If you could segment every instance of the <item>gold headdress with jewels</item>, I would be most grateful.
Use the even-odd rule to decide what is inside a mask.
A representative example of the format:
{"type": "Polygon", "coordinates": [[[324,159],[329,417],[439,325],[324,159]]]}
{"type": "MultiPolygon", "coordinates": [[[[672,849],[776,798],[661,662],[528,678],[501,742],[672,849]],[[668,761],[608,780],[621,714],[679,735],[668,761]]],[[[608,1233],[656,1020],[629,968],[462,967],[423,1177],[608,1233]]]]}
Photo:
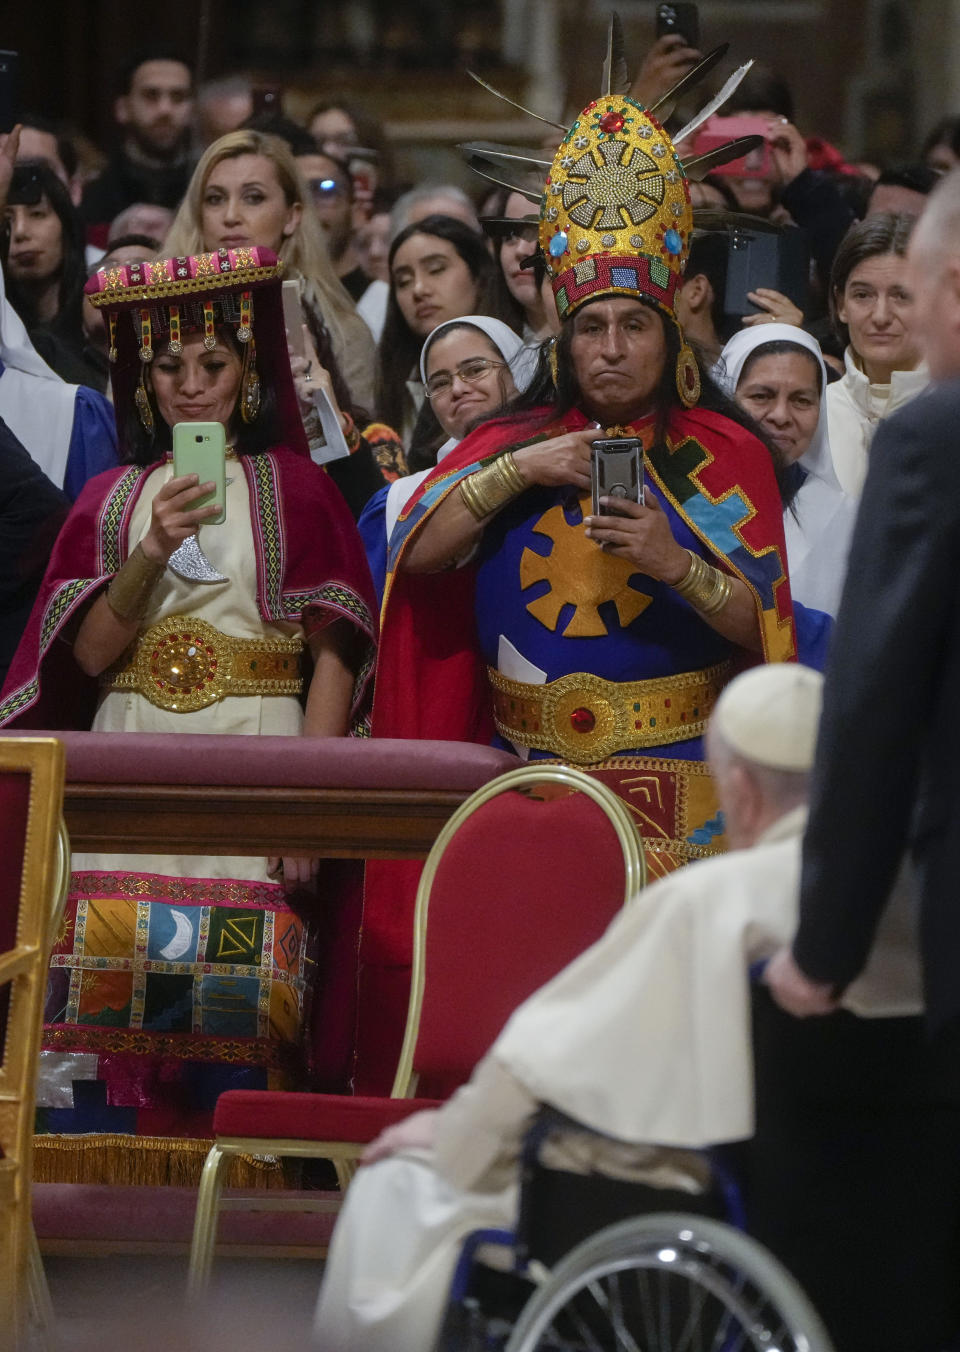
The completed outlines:
{"type": "MultiPolygon", "coordinates": [[[[534,152],[478,141],[463,147],[472,166],[480,173],[540,203],[539,252],[549,270],[560,319],[567,319],[583,302],[603,296],[641,297],[654,303],[676,323],[675,300],[688,257],[694,222],[688,182],[760,145],[762,137],[739,138],[704,155],[684,160],[663,125],[677,101],[715,68],[726,53],[727,44],[717,48],[647,110],[630,97],[619,17],[612,15],[602,82],[605,93],[588,105],[569,128],[551,163],[534,152]],[[511,184],[504,175],[521,168],[548,168],[542,195],[537,199],[519,179],[511,184]]],[[[725,102],[751,66],[749,62],[734,73],[714,98],[677,134],[676,143],[684,140],[725,102]]],[[[699,374],[691,349],[684,343],[678,362],[677,380],[679,396],[690,405],[699,397],[699,374]]],[[[500,97],[485,81],[478,81],[500,97]]]]}

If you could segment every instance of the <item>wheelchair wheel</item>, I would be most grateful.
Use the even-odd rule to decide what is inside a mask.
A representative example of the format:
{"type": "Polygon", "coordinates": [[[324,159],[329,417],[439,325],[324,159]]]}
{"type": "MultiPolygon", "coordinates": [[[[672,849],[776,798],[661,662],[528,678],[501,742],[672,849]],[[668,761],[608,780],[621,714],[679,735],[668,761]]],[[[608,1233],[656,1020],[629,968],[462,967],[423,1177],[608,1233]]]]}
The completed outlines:
{"type": "Polygon", "coordinates": [[[604,1229],[572,1250],[556,1267],[526,1305],[505,1346],[504,1352],[834,1352],[828,1334],[806,1296],[784,1267],[758,1243],[725,1224],[697,1216],[665,1213],[635,1218],[604,1229]]]}

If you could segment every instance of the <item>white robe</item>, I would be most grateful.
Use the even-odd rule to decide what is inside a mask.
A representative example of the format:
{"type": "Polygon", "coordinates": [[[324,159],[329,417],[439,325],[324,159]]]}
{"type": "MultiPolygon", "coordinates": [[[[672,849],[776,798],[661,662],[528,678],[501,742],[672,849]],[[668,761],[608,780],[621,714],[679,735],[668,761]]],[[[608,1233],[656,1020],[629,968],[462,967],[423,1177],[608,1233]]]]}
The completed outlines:
{"type": "MultiPolygon", "coordinates": [[[[666,1186],[684,1186],[669,1155],[649,1146],[690,1148],[750,1137],[754,1123],[749,967],[789,941],[795,929],[805,811],[797,808],[776,822],[753,848],[694,863],[647,888],[615,919],[604,936],[517,1010],[472,1078],[439,1113],[435,1150],[403,1152],[360,1171],[352,1184],[333,1235],[314,1331],[323,1352],[419,1352],[433,1345],[463,1237],[475,1228],[512,1224],[516,1204],[515,1171],[518,1142],[538,1102],[547,1102],[585,1125],[619,1139],[609,1150],[623,1157],[608,1171],[645,1176],[666,1186]]],[[[867,969],[845,994],[843,1005],[859,1015],[905,1015],[922,1010],[910,890],[901,888],[886,910],[867,969]]]]}
{"type": "Polygon", "coordinates": [[[879,423],[911,400],[928,385],[930,379],[928,367],[923,363],[912,371],[893,371],[890,384],[884,385],[872,384],[858,364],[850,347],[845,352],[845,373],[842,379],[828,386],[826,399],[830,443],[836,475],[844,492],[859,499],[867,471],[869,448],[879,423]]]}

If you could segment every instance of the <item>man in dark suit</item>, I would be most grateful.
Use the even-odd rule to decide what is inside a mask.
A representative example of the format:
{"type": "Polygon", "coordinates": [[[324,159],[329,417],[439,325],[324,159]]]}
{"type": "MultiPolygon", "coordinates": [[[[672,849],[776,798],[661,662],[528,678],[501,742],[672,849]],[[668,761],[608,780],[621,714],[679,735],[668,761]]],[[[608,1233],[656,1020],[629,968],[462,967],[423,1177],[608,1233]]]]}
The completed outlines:
{"type": "MultiPolygon", "coordinates": [[[[834,1215],[852,1209],[859,1250],[871,1256],[877,1280],[896,1284],[909,1267],[910,1287],[895,1297],[886,1337],[872,1345],[912,1350],[941,1347],[960,1329],[960,471],[960,170],[939,184],[914,232],[908,255],[915,301],[915,325],[923,339],[934,385],[883,425],[874,440],[828,672],[803,865],[800,922],[792,947],[775,955],[766,980],[780,1008],[797,1017],[832,1014],[840,992],[861,972],[903,855],[909,849],[916,868],[927,1023],[925,1037],[877,1026],[867,1074],[856,1050],[846,1054],[844,1093],[861,1115],[862,1140],[874,1145],[874,1190],[890,1198],[882,1215],[864,1225],[862,1203],[870,1188],[849,1121],[825,1117],[818,1146],[821,1168],[833,1166],[834,1215]],[[883,1095],[870,1077],[883,1064],[883,1095]],[[893,1114],[900,1132],[886,1136],[893,1114]]],[[[809,1033],[833,1056],[828,1034],[836,1015],[809,1033]]],[[[794,1106],[807,1111],[817,1086],[808,1083],[805,1101],[794,1106]]]]}

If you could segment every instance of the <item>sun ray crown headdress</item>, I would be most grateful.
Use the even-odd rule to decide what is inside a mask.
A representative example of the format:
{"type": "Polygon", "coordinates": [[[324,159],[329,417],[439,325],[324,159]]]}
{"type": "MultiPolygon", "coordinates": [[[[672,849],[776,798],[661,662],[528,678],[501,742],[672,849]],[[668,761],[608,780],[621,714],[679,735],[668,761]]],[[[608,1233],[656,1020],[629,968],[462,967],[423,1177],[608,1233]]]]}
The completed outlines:
{"type": "MultiPolygon", "coordinates": [[[[543,172],[543,153],[482,142],[463,146],[474,169],[540,204],[539,246],[551,278],[559,315],[565,320],[585,301],[606,295],[640,296],[654,303],[675,322],[675,298],[687,262],[693,225],[688,178],[697,178],[760,143],[760,138],[743,138],[697,159],[684,160],[663,125],[679,97],[687,94],[717,66],[728,50],[726,43],[713,51],[648,109],[627,95],[630,87],[619,16],[612,14],[602,80],[603,94],[585,107],[566,134],[553,159],[539,199],[517,175],[518,167],[543,172]]],[[[718,93],[676,137],[678,143],[723,104],[749,69],[750,62],[735,71],[718,93]]]]}

